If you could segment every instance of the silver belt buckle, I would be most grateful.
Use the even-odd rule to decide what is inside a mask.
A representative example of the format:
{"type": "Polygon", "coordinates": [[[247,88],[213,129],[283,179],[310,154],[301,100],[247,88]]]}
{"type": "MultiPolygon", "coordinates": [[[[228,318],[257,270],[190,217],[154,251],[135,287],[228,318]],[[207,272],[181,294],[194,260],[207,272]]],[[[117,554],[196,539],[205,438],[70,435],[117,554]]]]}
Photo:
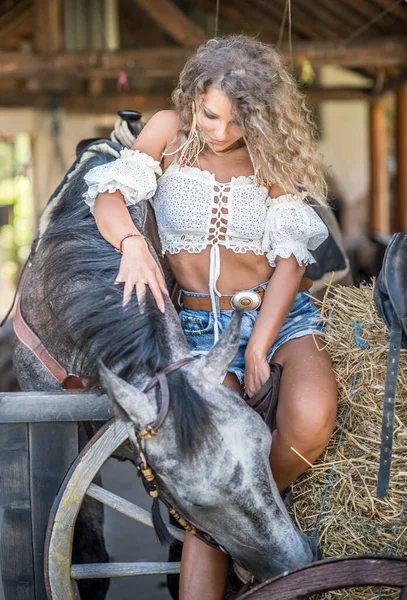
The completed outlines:
{"type": "Polygon", "coordinates": [[[261,296],[257,292],[253,291],[239,291],[232,296],[231,301],[231,305],[234,310],[239,310],[243,312],[249,312],[255,310],[260,306],[262,301],[261,296]]]}

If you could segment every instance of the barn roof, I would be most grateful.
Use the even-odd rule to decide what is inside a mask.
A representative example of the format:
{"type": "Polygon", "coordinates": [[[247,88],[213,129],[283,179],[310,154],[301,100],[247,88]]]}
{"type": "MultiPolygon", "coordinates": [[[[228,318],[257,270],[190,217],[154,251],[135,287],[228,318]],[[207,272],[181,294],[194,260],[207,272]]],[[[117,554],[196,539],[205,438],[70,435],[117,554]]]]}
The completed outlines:
{"type": "MultiPolygon", "coordinates": [[[[14,102],[39,106],[49,102],[45,95],[51,93],[63,94],[68,106],[92,109],[92,97],[111,95],[114,106],[119,72],[124,72],[140,108],[162,107],[186,58],[199,43],[217,34],[242,33],[258,36],[259,40],[276,45],[291,61],[300,74],[307,60],[314,70],[326,64],[337,65],[365,74],[367,85],[376,89],[378,79],[382,89],[389,89],[405,81],[407,72],[407,4],[405,0],[249,0],[101,0],[82,2],[74,0],[0,0],[0,106],[14,102]]],[[[332,96],[352,97],[363,96],[367,90],[339,90],[323,93],[313,85],[315,98],[332,96]]]]}

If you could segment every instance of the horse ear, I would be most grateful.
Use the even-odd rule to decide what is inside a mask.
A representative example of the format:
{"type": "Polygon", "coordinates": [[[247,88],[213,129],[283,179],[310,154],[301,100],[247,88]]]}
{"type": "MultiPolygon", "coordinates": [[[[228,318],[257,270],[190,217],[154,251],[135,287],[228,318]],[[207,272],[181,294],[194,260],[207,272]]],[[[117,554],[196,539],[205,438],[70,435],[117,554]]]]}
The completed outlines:
{"type": "Polygon", "coordinates": [[[117,403],[128,416],[132,422],[139,426],[154,419],[156,415],[155,403],[149,399],[147,395],[116,375],[99,361],[99,372],[101,385],[106,392],[113,403],[117,403]]]}
{"type": "Polygon", "coordinates": [[[229,365],[236,355],[239,347],[242,312],[235,310],[231,320],[227,328],[221,336],[219,340],[213,348],[202,358],[192,363],[191,368],[199,377],[202,381],[209,381],[212,383],[219,383],[222,376],[226,371],[229,365]]]}

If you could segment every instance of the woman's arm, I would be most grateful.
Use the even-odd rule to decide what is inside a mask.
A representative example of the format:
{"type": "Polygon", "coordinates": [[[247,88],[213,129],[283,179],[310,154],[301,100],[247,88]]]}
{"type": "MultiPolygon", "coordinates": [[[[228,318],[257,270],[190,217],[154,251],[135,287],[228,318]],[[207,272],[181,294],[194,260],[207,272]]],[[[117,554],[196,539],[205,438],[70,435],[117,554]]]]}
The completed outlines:
{"type": "MultiPolygon", "coordinates": [[[[124,282],[123,304],[128,303],[135,286],[139,304],[143,303],[146,289],[144,284],[139,281],[146,281],[150,288],[157,304],[162,312],[164,312],[164,305],[163,294],[168,294],[163,276],[158,266],[149,251],[146,243],[142,236],[134,236],[122,241],[123,256],[116,282],[124,282]]],[[[101,235],[112,245],[119,249],[122,238],[131,233],[139,233],[132,220],[121,191],[100,193],[95,200],[94,209],[95,220],[101,235]]],[[[163,152],[168,142],[172,140],[179,126],[179,118],[175,111],[161,111],[153,116],[148,122],[133,145],[131,150],[138,150],[160,161],[163,152]]]]}
{"type": "Polygon", "coordinates": [[[267,380],[270,375],[270,369],[266,359],[266,355],[276,338],[293,304],[301,280],[305,270],[305,266],[299,266],[296,257],[292,255],[288,258],[276,257],[276,268],[266,289],[261,308],[245,352],[245,382],[246,392],[250,398],[267,380]]]}

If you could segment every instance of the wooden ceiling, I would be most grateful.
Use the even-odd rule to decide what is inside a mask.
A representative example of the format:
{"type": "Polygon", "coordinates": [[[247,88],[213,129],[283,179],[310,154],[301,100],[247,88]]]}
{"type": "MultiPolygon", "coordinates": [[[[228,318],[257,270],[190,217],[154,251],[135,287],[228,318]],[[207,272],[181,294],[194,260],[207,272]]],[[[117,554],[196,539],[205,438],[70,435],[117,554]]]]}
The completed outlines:
{"type": "MultiPolygon", "coordinates": [[[[131,93],[154,110],[167,102],[169,93],[186,58],[199,43],[215,35],[216,21],[218,34],[241,33],[258,36],[260,40],[278,46],[299,72],[307,59],[315,70],[326,64],[338,65],[363,73],[376,91],[378,79],[382,90],[389,89],[406,81],[407,65],[407,0],[291,0],[291,36],[286,0],[219,0],[219,14],[216,18],[216,0],[0,0],[0,105],[46,105],[48,93],[57,93],[71,109],[76,104],[73,95],[80,110],[94,110],[96,96],[110,96],[112,105],[117,101],[117,78],[120,71],[126,71],[131,93]],[[112,21],[116,22],[116,45],[111,46],[112,21]]],[[[367,90],[336,90],[337,97],[362,96],[367,90]]],[[[320,97],[334,96],[332,89],[320,97]]],[[[312,89],[316,99],[322,90],[312,89]]]]}

